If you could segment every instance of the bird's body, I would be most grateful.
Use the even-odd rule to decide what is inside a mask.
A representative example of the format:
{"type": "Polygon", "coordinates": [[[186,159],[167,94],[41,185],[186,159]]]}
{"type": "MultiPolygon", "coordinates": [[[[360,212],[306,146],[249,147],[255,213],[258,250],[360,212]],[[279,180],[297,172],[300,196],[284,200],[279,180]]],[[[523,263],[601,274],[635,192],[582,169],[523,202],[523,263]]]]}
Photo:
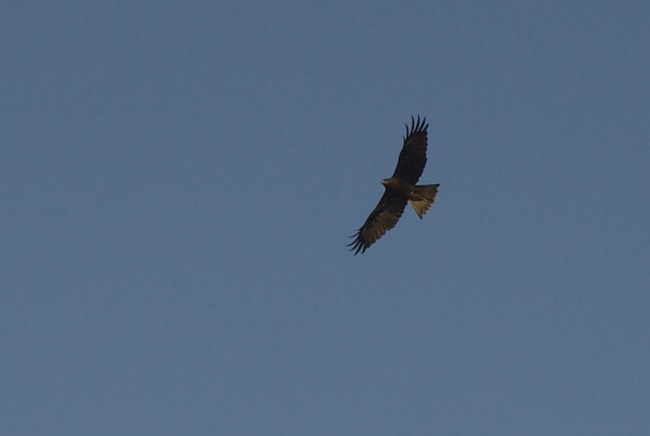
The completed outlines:
{"type": "Polygon", "coordinates": [[[385,191],[379,202],[366,221],[353,237],[354,241],[348,245],[355,254],[362,253],[389,230],[396,225],[402,214],[407,203],[410,203],[420,218],[424,216],[435,201],[438,191],[439,184],[425,185],[416,185],[426,164],[427,134],[428,125],[424,117],[421,121],[418,115],[417,122],[412,118],[411,129],[406,125],[406,134],[395,171],[392,177],[382,180],[385,191]]]}
{"type": "Polygon", "coordinates": [[[439,184],[427,185],[414,185],[394,177],[383,179],[381,183],[385,186],[386,189],[396,191],[402,194],[412,206],[420,218],[424,216],[435,200],[438,190],[439,184]]]}

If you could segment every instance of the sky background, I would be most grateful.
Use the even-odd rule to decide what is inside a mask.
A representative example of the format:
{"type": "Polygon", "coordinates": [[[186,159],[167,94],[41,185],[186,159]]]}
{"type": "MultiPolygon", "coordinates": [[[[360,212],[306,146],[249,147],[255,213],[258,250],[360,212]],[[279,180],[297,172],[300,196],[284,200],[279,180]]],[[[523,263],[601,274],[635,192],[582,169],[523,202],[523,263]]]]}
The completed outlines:
{"type": "Polygon", "coordinates": [[[6,435],[429,435],[642,435],[650,426],[650,1],[332,1],[328,2],[266,1],[8,1],[0,7],[0,433],[6,435]],[[384,192],[379,180],[392,174],[410,115],[426,116],[429,123],[429,161],[420,183],[441,183],[439,198],[422,222],[409,207],[396,227],[362,255],[353,256],[345,246],[384,192]]]}

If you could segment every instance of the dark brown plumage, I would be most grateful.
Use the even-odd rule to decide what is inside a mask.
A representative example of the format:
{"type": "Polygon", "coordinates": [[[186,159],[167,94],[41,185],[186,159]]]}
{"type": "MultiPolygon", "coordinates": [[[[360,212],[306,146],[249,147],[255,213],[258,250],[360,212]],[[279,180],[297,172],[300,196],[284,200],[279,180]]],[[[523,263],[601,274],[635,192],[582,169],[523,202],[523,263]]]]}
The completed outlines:
{"type": "Polygon", "coordinates": [[[435,201],[437,195],[439,184],[425,185],[416,185],[422,173],[427,161],[426,155],[428,126],[425,119],[418,116],[417,121],[411,116],[411,126],[406,125],[406,134],[396,168],[391,178],[382,180],[385,191],[379,202],[362,226],[353,237],[353,241],[348,245],[355,254],[362,253],[398,223],[408,201],[421,219],[435,201]]]}

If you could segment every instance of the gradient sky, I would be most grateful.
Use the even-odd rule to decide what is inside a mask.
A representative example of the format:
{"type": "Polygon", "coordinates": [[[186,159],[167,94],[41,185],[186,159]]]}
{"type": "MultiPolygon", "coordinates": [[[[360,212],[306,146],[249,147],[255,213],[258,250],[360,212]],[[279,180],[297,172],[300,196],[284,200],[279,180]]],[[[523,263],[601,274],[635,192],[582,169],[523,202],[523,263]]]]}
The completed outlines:
{"type": "Polygon", "coordinates": [[[9,1],[0,6],[1,67],[0,72],[0,435],[646,435],[650,423],[650,1],[403,1],[397,2],[9,1]],[[410,115],[426,116],[429,123],[429,161],[420,182],[442,184],[437,202],[422,221],[408,208],[398,225],[364,254],[354,257],[345,246],[384,192],[379,180],[392,174],[410,115]]]}

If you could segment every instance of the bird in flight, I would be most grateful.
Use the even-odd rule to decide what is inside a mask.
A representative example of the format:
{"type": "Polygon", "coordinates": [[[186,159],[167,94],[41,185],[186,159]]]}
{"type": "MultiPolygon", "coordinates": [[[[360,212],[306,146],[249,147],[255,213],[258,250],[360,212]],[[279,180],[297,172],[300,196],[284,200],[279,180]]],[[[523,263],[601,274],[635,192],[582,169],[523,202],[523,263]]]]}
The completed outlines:
{"type": "Polygon", "coordinates": [[[439,184],[421,185],[416,185],[426,164],[427,136],[428,124],[425,119],[418,116],[417,121],[411,116],[411,126],[406,125],[406,134],[395,171],[391,177],[382,180],[385,191],[378,204],[352,238],[355,238],[348,246],[355,255],[366,250],[389,230],[395,226],[403,213],[407,202],[411,205],[421,220],[434,202],[438,192],[439,184]]]}

